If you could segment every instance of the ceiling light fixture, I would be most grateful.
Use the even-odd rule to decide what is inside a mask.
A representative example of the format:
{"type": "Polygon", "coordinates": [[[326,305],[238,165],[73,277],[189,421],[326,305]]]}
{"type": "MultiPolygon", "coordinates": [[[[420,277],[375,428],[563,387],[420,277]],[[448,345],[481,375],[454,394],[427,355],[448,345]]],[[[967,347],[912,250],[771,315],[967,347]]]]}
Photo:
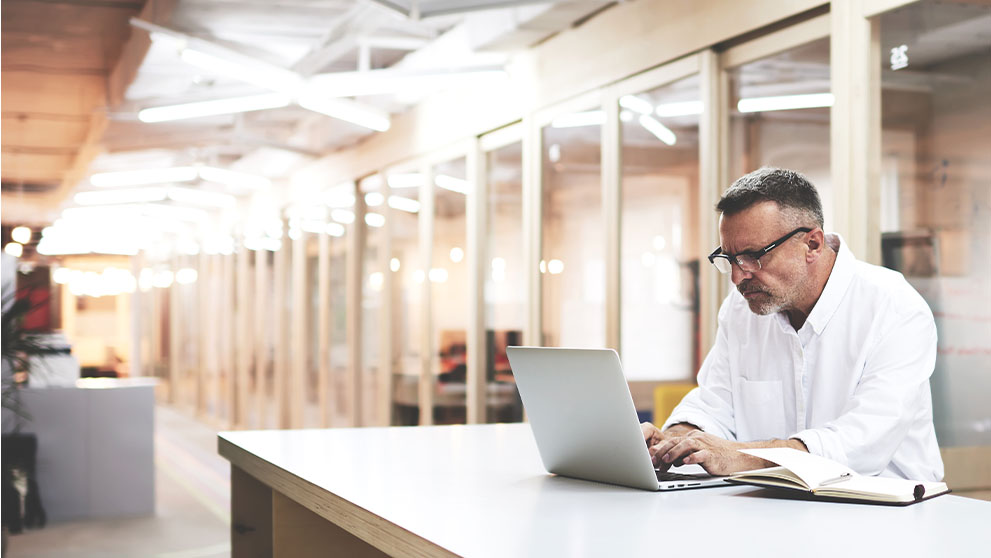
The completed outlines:
{"type": "Polygon", "coordinates": [[[553,128],[565,128],[603,125],[606,121],[606,117],[605,112],[598,110],[564,114],[553,119],[550,125],[553,128]]]}
{"type": "Polygon", "coordinates": [[[701,114],[704,109],[702,101],[687,101],[683,102],[679,102],[665,103],[657,105],[654,110],[655,114],[660,117],[673,117],[695,115],[701,114]]]}
{"type": "Polygon", "coordinates": [[[469,188],[469,184],[467,180],[443,174],[439,174],[434,177],[434,182],[437,187],[450,191],[462,194],[467,194],[469,188]]]}
{"type": "Polygon", "coordinates": [[[268,189],[272,184],[271,180],[263,176],[233,171],[221,168],[209,166],[198,167],[198,175],[204,180],[230,186],[259,190],[258,189],[268,189]]]}
{"type": "Polygon", "coordinates": [[[135,203],[161,201],[165,200],[168,192],[166,188],[158,187],[148,187],[146,188],[134,188],[80,192],[74,195],[73,200],[78,204],[84,206],[112,205],[126,203],[135,203]]]}
{"type": "Polygon", "coordinates": [[[180,53],[180,60],[201,69],[261,87],[265,89],[287,94],[291,94],[299,91],[303,84],[303,79],[296,73],[286,69],[232,53],[221,56],[211,54],[192,48],[183,48],[180,53]]]}
{"type": "Polygon", "coordinates": [[[382,110],[347,99],[328,97],[308,91],[300,95],[297,99],[298,104],[306,109],[378,131],[387,131],[391,125],[389,114],[382,110]]]}
{"type": "Polygon", "coordinates": [[[388,199],[388,204],[391,208],[415,214],[420,210],[420,202],[417,200],[409,198],[397,196],[390,196],[388,199]]]}
{"type": "Polygon", "coordinates": [[[15,241],[21,244],[27,244],[31,240],[32,232],[30,228],[25,226],[18,226],[11,230],[11,238],[15,241]]]}
{"type": "Polygon", "coordinates": [[[810,94],[775,96],[740,99],[737,106],[738,110],[743,113],[785,110],[790,110],[814,108],[824,108],[833,106],[834,98],[833,93],[810,94]]]}
{"type": "Polygon", "coordinates": [[[619,105],[622,107],[643,115],[651,115],[654,111],[654,106],[649,102],[633,95],[627,95],[619,98],[619,105]]]}
{"type": "Polygon", "coordinates": [[[220,99],[147,108],[138,111],[138,117],[141,122],[154,123],[228,114],[248,112],[286,107],[292,103],[291,96],[281,93],[264,94],[220,99]]]}
{"type": "Polygon", "coordinates": [[[178,202],[211,207],[228,208],[235,207],[237,203],[236,198],[232,195],[204,190],[178,187],[170,187],[167,193],[169,199],[178,202]]]}
{"type": "Polygon", "coordinates": [[[110,187],[131,186],[177,182],[187,182],[196,180],[198,175],[196,167],[189,166],[187,167],[179,167],[152,169],[111,172],[97,173],[90,176],[90,184],[99,187],[110,187]]]}
{"type": "Polygon", "coordinates": [[[388,175],[387,180],[389,187],[393,189],[414,188],[422,186],[424,183],[424,178],[422,174],[418,173],[399,173],[388,175]]]}
{"type": "Polygon", "coordinates": [[[651,116],[647,115],[641,115],[638,122],[649,132],[662,142],[670,146],[676,145],[676,137],[673,131],[668,128],[651,116]]]}

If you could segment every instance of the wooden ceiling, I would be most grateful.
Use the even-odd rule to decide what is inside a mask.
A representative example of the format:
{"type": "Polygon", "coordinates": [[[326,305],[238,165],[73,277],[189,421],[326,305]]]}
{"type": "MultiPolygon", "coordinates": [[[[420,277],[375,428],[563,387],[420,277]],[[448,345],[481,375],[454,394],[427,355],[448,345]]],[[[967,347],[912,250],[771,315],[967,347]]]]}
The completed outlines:
{"type": "Polygon", "coordinates": [[[133,32],[127,21],[145,11],[162,15],[170,10],[173,2],[134,0],[4,0],[2,16],[2,156],[0,167],[5,203],[17,202],[19,198],[60,200],[86,168],[97,150],[96,146],[106,125],[106,115],[131,79],[144,53],[140,46],[129,44],[129,40],[147,38],[133,32]]]}

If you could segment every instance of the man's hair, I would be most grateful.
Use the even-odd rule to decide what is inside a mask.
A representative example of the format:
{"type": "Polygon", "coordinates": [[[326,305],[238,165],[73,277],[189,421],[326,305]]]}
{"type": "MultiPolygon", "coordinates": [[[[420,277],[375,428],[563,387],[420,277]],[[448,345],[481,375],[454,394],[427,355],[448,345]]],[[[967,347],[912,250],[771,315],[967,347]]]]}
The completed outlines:
{"type": "Polygon", "coordinates": [[[820,229],[824,225],[822,206],[817,190],[806,177],[799,173],[791,170],[769,167],[763,167],[736,180],[717,203],[716,210],[728,216],[741,212],[759,203],[768,201],[775,202],[783,210],[793,209],[798,221],[795,225],[815,223],[820,229]]]}

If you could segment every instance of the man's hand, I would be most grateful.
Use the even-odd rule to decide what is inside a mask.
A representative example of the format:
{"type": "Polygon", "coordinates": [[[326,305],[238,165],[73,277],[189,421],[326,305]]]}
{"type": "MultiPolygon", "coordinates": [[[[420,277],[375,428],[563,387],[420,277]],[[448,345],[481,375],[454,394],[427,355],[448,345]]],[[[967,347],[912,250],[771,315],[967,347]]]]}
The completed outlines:
{"type": "MultiPolygon", "coordinates": [[[[648,422],[643,422],[641,427],[648,450],[672,438],[685,436],[692,432],[699,432],[698,428],[693,425],[686,423],[681,423],[675,424],[663,431],[654,425],[648,422]]],[[[656,468],[662,471],[667,470],[671,465],[671,463],[665,463],[654,457],[651,449],[652,459],[656,468]]]]}
{"type": "Polygon", "coordinates": [[[680,436],[665,436],[661,442],[649,448],[652,460],[658,468],[665,470],[672,465],[677,466],[684,464],[699,464],[709,473],[715,475],[725,475],[737,472],[773,466],[774,464],[753,456],[737,451],[741,449],[776,447],[787,447],[807,451],[803,443],[796,439],[742,443],[728,441],[719,437],[695,429],[680,436]]]}

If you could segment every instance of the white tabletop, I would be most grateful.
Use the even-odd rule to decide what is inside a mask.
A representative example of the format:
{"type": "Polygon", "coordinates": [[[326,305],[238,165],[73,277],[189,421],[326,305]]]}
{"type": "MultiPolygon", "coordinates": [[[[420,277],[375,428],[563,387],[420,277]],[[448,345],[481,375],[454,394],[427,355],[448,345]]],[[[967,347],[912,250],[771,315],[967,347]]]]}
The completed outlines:
{"type": "Polygon", "coordinates": [[[705,555],[746,556],[969,556],[991,550],[991,503],[947,495],[904,508],[784,499],[763,488],[729,487],[656,493],[548,475],[542,466],[528,424],[230,432],[220,433],[220,453],[242,468],[259,459],[287,472],[290,482],[334,494],[418,536],[459,555],[472,557],[705,555]]]}

